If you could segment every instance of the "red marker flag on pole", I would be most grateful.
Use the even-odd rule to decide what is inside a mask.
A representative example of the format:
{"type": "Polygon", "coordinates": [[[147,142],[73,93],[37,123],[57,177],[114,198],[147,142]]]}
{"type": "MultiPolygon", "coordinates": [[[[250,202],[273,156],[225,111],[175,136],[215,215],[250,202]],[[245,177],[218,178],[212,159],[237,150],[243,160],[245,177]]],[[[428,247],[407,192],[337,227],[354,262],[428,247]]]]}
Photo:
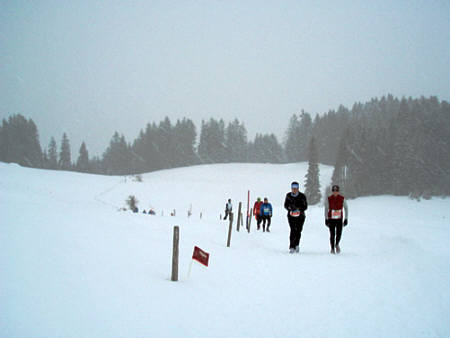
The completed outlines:
{"type": "Polygon", "coordinates": [[[193,254],[192,259],[195,260],[204,265],[207,267],[208,266],[209,258],[209,253],[205,252],[196,246],[195,245],[193,254]]]}

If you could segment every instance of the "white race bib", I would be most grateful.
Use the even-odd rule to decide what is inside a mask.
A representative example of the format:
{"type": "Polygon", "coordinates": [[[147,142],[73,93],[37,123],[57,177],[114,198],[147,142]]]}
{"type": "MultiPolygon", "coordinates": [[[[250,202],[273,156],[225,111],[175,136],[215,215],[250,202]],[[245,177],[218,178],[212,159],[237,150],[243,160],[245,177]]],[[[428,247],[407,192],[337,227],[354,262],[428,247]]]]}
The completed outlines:
{"type": "Polygon", "coordinates": [[[290,216],[295,217],[299,217],[301,213],[299,212],[301,211],[296,210],[298,211],[292,211],[290,212],[290,216]]]}
{"type": "Polygon", "coordinates": [[[331,213],[331,218],[334,219],[341,219],[342,217],[342,209],[338,210],[332,210],[331,213]]]}

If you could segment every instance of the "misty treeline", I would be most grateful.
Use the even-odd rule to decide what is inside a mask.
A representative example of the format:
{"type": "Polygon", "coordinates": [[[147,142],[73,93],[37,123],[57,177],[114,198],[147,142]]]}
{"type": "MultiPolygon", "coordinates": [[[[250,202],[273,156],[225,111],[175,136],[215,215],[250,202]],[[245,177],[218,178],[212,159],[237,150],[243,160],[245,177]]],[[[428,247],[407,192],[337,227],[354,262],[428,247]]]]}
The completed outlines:
{"type": "MultiPolygon", "coordinates": [[[[366,103],[355,103],[351,109],[342,106],[325,114],[317,115],[312,119],[310,114],[304,111],[291,117],[282,143],[272,134],[257,134],[253,140],[248,140],[246,126],[236,119],[226,124],[221,118],[202,121],[198,136],[196,126],[190,119],[184,118],[173,123],[168,117],[158,123],[149,123],[130,144],[123,135],[115,132],[107,148],[101,156],[90,157],[86,144],[82,143],[76,156],[72,156],[69,138],[64,132],[58,146],[53,136],[47,147],[42,150],[39,140],[38,130],[34,122],[20,115],[12,115],[0,125],[0,161],[18,163],[23,166],[111,175],[136,174],[163,169],[210,163],[246,162],[251,163],[281,163],[305,161],[309,160],[335,166],[332,182],[340,185],[348,197],[383,194],[425,196],[450,194],[450,106],[448,102],[439,100],[435,97],[414,99],[410,98],[399,99],[389,95],[380,99],[376,98],[366,103]]],[[[311,195],[319,193],[318,183],[314,178],[311,195]]],[[[317,168],[313,165],[308,177],[315,177],[317,168]]]]}

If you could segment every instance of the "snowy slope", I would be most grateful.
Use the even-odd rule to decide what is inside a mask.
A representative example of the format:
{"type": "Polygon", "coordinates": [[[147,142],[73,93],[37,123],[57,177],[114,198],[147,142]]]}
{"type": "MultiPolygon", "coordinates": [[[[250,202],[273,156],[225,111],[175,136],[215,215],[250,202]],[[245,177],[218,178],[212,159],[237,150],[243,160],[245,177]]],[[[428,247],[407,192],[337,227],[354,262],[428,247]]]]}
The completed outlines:
{"type": "MultiPolygon", "coordinates": [[[[135,182],[128,177],[111,177],[32,169],[0,163],[0,337],[372,337],[450,337],[449,307],[450,299],[449,199],[416,202],[403,197],[381,196],[351,200],[349,223],[343,235],[341,256],[329,255],[328,232],[323,223],[323,210],[320,205],[308,209],[299,255],[287,254],[289,230],[282,204],[291,180],[303,182],[307,167],[305,163],[282,165],[227,164],[201,166],[161,171],[143,175],[143,183],[135,182]],[[226,247],[227,223],[218,219],[227,198],[246,203],[248,188],[253,198],[267,196],[274,206],[272,233],[256,232],[253,225],[251,233],[233,231],[231,248],[226,247]],[[180,225],[180,282],[170,282],[171,253],[173,225],[180,225]],[[140,208],[154,207],[158,216],[117,211],[131,193],[138,198],[140,208]],[[187,274],[194,244],[211,253],[209,269],[194,263],[190,279],[187,274]],[[193,215],[189,220],[185,214],[192,203],[193,215]],[[171,209],[177,209],[177,217],[167,216],[171,209]]],[[[320,166],[322,187],[330,180],[332,167],[320,166]]]]}

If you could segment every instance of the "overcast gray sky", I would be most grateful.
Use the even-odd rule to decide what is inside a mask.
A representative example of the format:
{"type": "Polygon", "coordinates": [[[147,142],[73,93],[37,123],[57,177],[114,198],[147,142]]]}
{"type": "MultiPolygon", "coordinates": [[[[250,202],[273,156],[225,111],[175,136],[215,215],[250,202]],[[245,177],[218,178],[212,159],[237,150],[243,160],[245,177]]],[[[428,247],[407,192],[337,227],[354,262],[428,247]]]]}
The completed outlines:
{"type": "Polygon", "coordinates": [[[190,117],[196,124],[199,133],[201,119],[222,118],[227,122],[235,118],[244,122],[251,138],[258,132],[274,132],[281,140],[291,115],[303,109],[312,114],[323,113],[342,104],[347,106],[391,93],[397,96],[436,96],[443,101],[450,99],[450,1],[207,1],[38,1],[0,0],[0,119],[18,113],[32,118],[38,126],[42,144],[46,147],[52,135],[60,145],[62,133],[67,131],[72,147],[72,156],[76,158],[81,141],[85,140],[90,154],[99,154],[106,148],[114,131],[122,132],[130,142],[148,122],[158,122],[168,115],[174,123],[177,118],[190,117]]]}

